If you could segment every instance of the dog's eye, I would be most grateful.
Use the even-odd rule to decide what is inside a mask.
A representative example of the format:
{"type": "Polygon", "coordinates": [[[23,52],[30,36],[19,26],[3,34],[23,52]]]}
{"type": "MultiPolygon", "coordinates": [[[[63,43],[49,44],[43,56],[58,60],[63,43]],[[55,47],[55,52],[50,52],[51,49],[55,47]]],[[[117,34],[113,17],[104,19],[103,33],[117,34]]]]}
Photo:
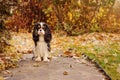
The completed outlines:
{"type": "Polygon", "coordinates": [[[41,28],[37,27],[37,30],[41,28]]]}
{"type": "Polygon", "coordinates": [[[42,29],[45,29],[43,26],[42,29]]]}

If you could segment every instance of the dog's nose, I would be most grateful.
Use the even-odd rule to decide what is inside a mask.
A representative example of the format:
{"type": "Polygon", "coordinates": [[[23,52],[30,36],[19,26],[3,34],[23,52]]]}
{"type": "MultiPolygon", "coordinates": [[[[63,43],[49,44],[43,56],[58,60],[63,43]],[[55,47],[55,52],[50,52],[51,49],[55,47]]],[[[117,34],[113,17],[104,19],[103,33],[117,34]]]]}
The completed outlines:
{"type": "Polygon", "coordinates": [[[41,29],[40,31],[42,31],[41,29]]]}

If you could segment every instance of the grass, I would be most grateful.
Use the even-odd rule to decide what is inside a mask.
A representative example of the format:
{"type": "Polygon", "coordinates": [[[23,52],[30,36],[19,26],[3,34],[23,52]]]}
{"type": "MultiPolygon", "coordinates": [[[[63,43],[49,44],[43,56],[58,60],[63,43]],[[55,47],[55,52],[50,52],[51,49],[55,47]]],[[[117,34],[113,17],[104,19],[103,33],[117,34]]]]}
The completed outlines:
{"type": "Polygon", "coordinates": [[[120,45],[116,42],[115,43],[104,45],[96,45],[90,44],[83,46],[79,45],[79,46],[74,45],[70,45],[71,48],[74,48],[78,51],[76,52],[81,54],[82,53],[86,53],[91,59],[95,59],[102,67],[108,74],[112,79],[113,80],[120,80],[120,72],[117,72],[117,69],[120,63],[120,47],[119,49],[120,45]]]}

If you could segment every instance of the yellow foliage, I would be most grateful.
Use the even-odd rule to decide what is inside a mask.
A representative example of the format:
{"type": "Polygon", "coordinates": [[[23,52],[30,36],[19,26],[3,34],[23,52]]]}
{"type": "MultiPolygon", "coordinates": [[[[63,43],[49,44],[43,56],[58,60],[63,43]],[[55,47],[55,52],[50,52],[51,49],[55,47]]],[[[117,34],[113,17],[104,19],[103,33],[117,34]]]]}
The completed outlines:
{"type": "Polygon", "coordinates": [[[78,0],[78,6],[81,6],[82,5],[80,1],[81,0],[78,0]]]}
{"type": "Polygon", "coordinates": [[[71,12],[68,12],[69,21],[70,20],[72,20],[73,16],[71,12]]]}
{"type": "Polygon", "coordinates": [[[104,12],[104,10],[101,6],[99,10],[100,12],[104,12]]]}
{"type": "Polygon", "coordinates": [[[22,0],[19,0],[19,2],[22,2],[22,0]]]}
{"type": "Polygon", "coordinates": [[[33,18],[32,23],[33,26],[35,21],[35,20],[33,18]]]}
{"type": "Polygon", "coordinates": [[[4,80],[5,79],[1,76],[0,75],[0,80],[4,80]]]}

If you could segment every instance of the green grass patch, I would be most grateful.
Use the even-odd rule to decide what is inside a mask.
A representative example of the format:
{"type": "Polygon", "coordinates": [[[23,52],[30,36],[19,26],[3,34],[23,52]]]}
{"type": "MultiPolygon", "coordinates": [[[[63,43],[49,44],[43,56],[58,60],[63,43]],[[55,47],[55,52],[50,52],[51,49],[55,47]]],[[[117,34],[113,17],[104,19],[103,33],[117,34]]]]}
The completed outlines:
{"type": "Polygon", "coordinates": [[[102,67],[108,74],[112,79],[113,80],[120,80],[120,72],[118,71],[117,70],[120,64],[120,44],[117,42],[112,42],[114,43],[109,43],[102,45],[104,44],[93,45],[95,44],[91,44],[83,45],[85,46],[71,44],[69,45],[70,47],[71,48],[76,50],[76,53],[81,53],[79,54],[83,53],[87,54],[91,59],[95,59],[102,67]]]}

